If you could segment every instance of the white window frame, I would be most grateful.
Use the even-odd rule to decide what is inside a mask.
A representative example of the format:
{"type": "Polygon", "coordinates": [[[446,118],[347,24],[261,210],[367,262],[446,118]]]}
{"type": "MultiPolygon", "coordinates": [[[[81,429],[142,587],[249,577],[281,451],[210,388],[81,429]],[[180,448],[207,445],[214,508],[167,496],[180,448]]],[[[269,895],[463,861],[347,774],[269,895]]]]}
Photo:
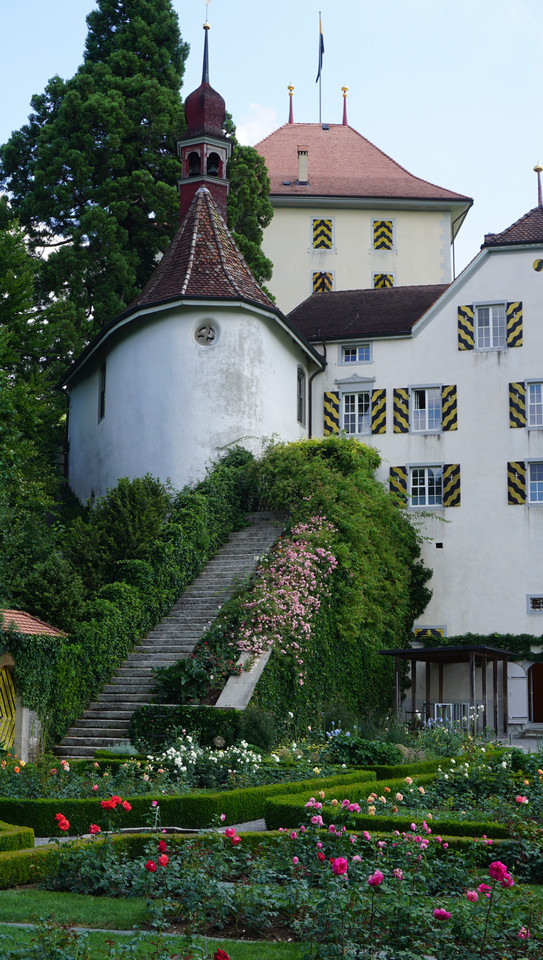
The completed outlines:
{"type": "Polygon", "coordinates": [[[414,464],[409,466],[408,471],[409,486],[408,493],[408,502],[410,507],[414,509],[432,509],[443,507],[443,464],[431,464],[414,464]],[[425,491],[423,494],[419,493],[416,498],[424,497],[424,502],[414,502],[414,498],[413,489],[414,479],[423,481],[422,485],[419,485],[417,489],[425,491]],[[438,491],[429,492],[438,479],[438,491]],[[430,471],[435,472],[435,476],[430,476],[430,471]]]}
{"type": "Polygon", "coordinates": [[[529,505],[538,506],[543,506],[543,460],[527,461],[526,494],[526,501],[529,505]]]}
{"type": "MultiPolygon", "coordinates": [[[[482,351],[503,350],[507,348],[507,304],[503,301],[474,304],[474,340],[476,350],[482,351]],[[482,328],[482,311],[489,311],[488,319],[488,343],[480,343],[482,328]],[[498,322],[498,318],[494,319],[494,311],[503,310],[503,324],[499,323],[500,336],[495,326],[498,322]],[[500,334],[503,328],[503,336],[500,334]]],[[[483,326],[487,326],[486,322],[483,326]]]]}
{"type": "Polygon", "coordinates": [[[348,436],[367,436],[371,435],[372,416],[372,392],[371,387],[364,389],[358,389],[350,391],[345,391],[341,396],[340,419],[340,430],[348,436]],[[362,398],[367,398],[367,405],[366,409],[362,411],[362,415],[364,426],[363,430],[358,429],[361,415],[360,406],[362,398]],[[355,429],[347,429],[346,422],[347,416],[354,419],[354,423],[355,429]],[[349,404],[349,410],[347,410],[347,404],[349,404]]]}
{"type": "MultiPolygon", "coordinates": [[[[313,216],[310,217],[310,231],[309,246],[310,252],[314,255],[331,254],[336,252],[335,235],[335,217],[325,216],[313,216]],[[328,248],[317,248],[313,247],[313,225],[315,220],[331,220],[332,238],[332,246],[328,248]]],[[[330,271],[322,271],[325,272],[332,272],[330,271]]]]}
{"type": "Polygon", "coordinates": [[[543,615],[543,594],[539,593],[541,594],[529,595],[526,596],[526,611],[528,615],[543,615]],[[536,605],[532,605],[532,601],[536,601],[536,605]]]}
{"type": "Polygon", "coordinates": [[[543,380],[528,380],[526,383],[526,423],[528,429],[543,429],[543,380]],[[539,388],[539,398],[533,403],[531,397],[532,388],[539,388]],[[532,420],[532,407],[540,409],[532,420]]]}
{"type": "Polygon", "coordinates": [[[442,410],[441,393],[442,389],[441,385],[432,384],[428,385],[414,386],[409,388],[410,392],[410,431],[414,433],[437,434],[442,432],[442,410]],[[428,426],[429,415],[431,408],[429,402],[430,396],[430,392],[437,395],[439,402],[439,422],[435,425],[428,426]],[[422,393],[425,395],[425,407],[422,408],[416,407],[417,395],[422,393]],[[420,427],[419,423],[424,419],[424,425],[420,427]],[[425,414],[424,418],[418,415],[423,413],[425,414]]]}
{"type": "Polygon", "coordinates": [[[357,365],[372,363],[372,344],[370,340],[358,343],[344,343],[340,345],[338,363],[342,366],[351,368],[357,365]],[[356,357],[352,359],[345,359],[345,352],[348,351],[356,351],[356,357]],[[367,352],[367,358],[360,358],[360,351],[367,352]]]}

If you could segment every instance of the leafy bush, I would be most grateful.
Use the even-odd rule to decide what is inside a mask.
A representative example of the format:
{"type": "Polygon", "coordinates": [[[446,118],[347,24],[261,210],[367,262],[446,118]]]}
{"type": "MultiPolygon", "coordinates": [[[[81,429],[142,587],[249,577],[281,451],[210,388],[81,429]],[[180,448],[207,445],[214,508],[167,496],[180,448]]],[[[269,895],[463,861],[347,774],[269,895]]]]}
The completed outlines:
{"type": "Polygon", "coordinates": [[[209,691],[221,690],[229,677],[240,675],[241,668],[231,656],[213,652],[207,643],[203,642],[198,644],[191,655],[168,667],[158,668],[154,671],[155,681],[153,696],[158,703],[181,704],[195,704],[204,702],[209,691]]]}
{"type": "Polygon", "coordinates": [[[401,762],[402,755],[398,748],[392,744],[378,741],[368,741],[348,731],[344,732],[338,729],[330,735],[323,756],[328,762],[344,763],[350,766],[366,766],[370,764],[393,764],[401,762]]]}

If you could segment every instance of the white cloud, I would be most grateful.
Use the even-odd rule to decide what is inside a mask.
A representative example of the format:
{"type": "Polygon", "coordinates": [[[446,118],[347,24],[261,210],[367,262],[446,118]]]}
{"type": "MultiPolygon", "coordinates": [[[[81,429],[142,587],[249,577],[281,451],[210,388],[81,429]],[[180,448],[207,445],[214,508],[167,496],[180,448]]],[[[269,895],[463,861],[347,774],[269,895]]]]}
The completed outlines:
{"type": "Polygon", "coordinates": [[[263,106],[257,103],[251,103],[249,107],[249,113],[244,114],[237,125],[236,134],[240,143],[244,145],[253,145],[257,143],[269,134],[279,126],[278,115],[276,110],[270,107],[263,106]]]}

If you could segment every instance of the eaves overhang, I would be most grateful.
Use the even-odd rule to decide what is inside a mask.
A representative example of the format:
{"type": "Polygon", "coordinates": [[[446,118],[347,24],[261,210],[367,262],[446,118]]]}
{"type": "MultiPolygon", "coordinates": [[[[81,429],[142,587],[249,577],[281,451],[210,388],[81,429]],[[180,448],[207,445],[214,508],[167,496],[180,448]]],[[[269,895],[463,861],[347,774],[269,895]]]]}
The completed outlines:
{"type": "Polygon", "coordinates": [[[225,297],[192,297],[172,297],[148,306],[142,306],[129,309],[104,325],[99,332],[71,365],[56,386],[60,389],[68,387],[70,383],[111,338],[118,335],[124,328],[175,307],[187,307],[205,305],[210,307],[215,306],[248,310],[266,317],[272,317],[319,369],[324,369],[326,361],[311,344],[282,313],[278,308],[266,308],[250,299],[225,297]]]}

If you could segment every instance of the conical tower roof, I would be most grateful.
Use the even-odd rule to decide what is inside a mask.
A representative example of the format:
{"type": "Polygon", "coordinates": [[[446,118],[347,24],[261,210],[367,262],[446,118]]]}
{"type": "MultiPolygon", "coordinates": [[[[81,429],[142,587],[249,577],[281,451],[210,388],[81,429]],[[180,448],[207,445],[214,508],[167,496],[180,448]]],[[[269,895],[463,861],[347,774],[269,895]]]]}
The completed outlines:
{"type": "Polygon", "coordinates": [[[271,301],[258,285],[219,212],[209,190],[201,186],[197,191],[187,214],[162,259],[140,295],[129,307],[130,311],[180,298],[239,299],[256,303],[264,307],[275,309],[271,301]]]}

